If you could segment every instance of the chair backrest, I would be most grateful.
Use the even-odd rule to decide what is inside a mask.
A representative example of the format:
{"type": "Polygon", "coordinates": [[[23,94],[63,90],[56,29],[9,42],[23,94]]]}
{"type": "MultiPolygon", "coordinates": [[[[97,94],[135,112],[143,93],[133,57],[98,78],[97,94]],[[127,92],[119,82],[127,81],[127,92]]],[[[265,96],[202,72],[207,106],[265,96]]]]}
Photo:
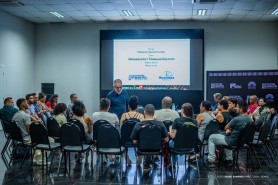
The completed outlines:
{"type": "Polygon", "coordinates": [[[128,120],[124,122],[121,128],[121,144],[124,145],[129,145],[127,144],[132,145],[133,143],[133,142],[130,137],[135,125],[136,125],[137,121],[133,120],[128,120]]]}
{"type": "Polygon", "coordinates": [[[120,136],[119,132],[115,127],[110,124],[100,125],[98,132],[97,145],[98,148],[120,148],[121,145],[120,140],[120,136]]]}
{"type": "Polygon", "coordinates": [[[169,127],[174,123],[170,120],[164,120],[163,123],[165,126],[168,132],[169,132],[169,127]]]}
{"type": "Polygon", "coordinates": [[[197,146],[198,142],[198,127],[193,124],[194,123],[189,124],[189,121],[188,123],[184,123],[177,131],[175,139],[174,146],[175,149],[190,148],[194,148],[197,146]]]}
{"type": "Polygon", "coordinates": [[[258,138],[258,142],[261,141],[263,142],[266,141],[267,138],[270,131],[271,122],[270,119],[266,119],[262,125],[260,129],[258,138]]]}
{"type": "Polygon", "coordinates": [[[138,133],[138,151],[160,151],[162,147],[163,141],[161,130],[156,126],[154,125],[148,125],[146,126],[141,128],[138,133]]]}
{"type": "Polygon", "coordinates": [[[94,121],[93,128],[93,140],[94,142],[97,141],[98,135],[98,130],[101,125],[110,124],[111,125],[108,121],[104,120],[99,120],[95,122],[94,121]]]}
{"type": "Polygon", "coordinates": [[[30,128],[30,136],[31,138],[32,146],[35,146],[39,144],[48,144],[49,146],[49,142],[48,135],[47,131],[45,127],[42,123],[31,123],[30,128]]]}
{"type": "MultiPolygon", "coordinates": [[[[70,122],[66,122],[68,123],[63,124],[61,128],[60,129],[60,136],[62,150],[65,146],[83,146],[82,143],[82,141],[81,132],[79,128],[76,124],[70,122]]],[[[82,149],[83,151],[83,148],[82,149]]]]}
{"type": "Polygon", "coordinates": [[[84,126],[79,120],[75,119],[70,119],[69,123],[70,122],[73,123],[78,126],[79,130],[80,129],[82,141],[85,142],[87,142],[85,134],[85,130],[84,126]]]}
{"type": "Polygon", "coordinates": [[[58,123],[55,118],[51,117],[50,117],[48,118],[47,119],[47,126],[48,134],[50,137],[59,138],[60,136],[59,132],[60,128],[60,127],[58,123]]]}
{"type": "Polygon", "coordinates": [[[275,133],[276,128],[278,123],[278,115],[275,115],[272,120],[270,128],[270,136],[269,134],[270,138],[273,138],[275,133]]]}
{"type": "Polygon", "coordinates": [[[17,124],[17,122],[15,121],[11,121],[9,125],[10,131],[10,135],[12,140],[18,141],[23,143],[23,139],[22,135],[21,130],[17,124]]]}
{"type": "Polygon", "coordinates": [[[7,138],[9,136],[10,132],[10,122],[12,122],[4,119],[2,119],[0,120],[4,133],[5,137],[7,138]]]}
{"type": "Polygon", "coordinates": [[[203,140],[208,140],[210,135],[213,134],[214,134],[218,133],[219,129],[219,124],[218,120],[214,119],[210,121],[207,125],[205,131],[203,140]]]}
{"type": "Polygon", "coordinates": [[[243,144],[247,144],[252,143],[255,133],[256,129],[256,127],[255,123],[251,122],[249,123],[248,123],[244,126],[245,127],[241,129],[239,134],[237,146],[240,147],[245,145],[243,144]]]}

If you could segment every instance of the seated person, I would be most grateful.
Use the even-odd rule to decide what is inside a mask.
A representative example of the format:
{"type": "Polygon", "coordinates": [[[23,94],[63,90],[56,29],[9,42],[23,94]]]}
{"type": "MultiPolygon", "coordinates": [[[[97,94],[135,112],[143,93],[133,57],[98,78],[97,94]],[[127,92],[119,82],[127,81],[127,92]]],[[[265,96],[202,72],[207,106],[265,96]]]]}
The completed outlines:
{"type": "MultiPolygon", "coordinates": [[[[180,129],[183,124],[188,123],[192,124],[193,126],[197,126],[197,122],[194,118],[194,111],[193,106],[189,103],[185,103],[182,105],[181,112],[181,117],[176,119],[175,120],[172,126],[170,126],[169,131],[169,136],[173,139],[169,141],[169,148],[174,148],[174,140],[176,136],[177,131],[180,129]]],[[[177,160],[177,156],[173,156],[173,164],[175,165],[177,160]]],[[[194,159],[195,159],[195,156],[192,156],[189,158],[194,159]]],[[[197,148],[198,148],[197,146],[196,151],[197,152],[199,152],[197,148]]],[[[199,153],[198,156],[199,158],[199,153]]],[[[175,169],[175,166],[174,167],[175,169]]]]}
{"type": "Polygon", "coordinates": [[[83,125],[84,126],[85,134],[86,139],[87,143],[91,143],[92,141],[92,123],[89,117],[85,115],[86,111],[86,107],[85,106],[81,101],[77,101],[72,107],[73,115],[73,119],[79,120],[83,125]],[[88,120],[89,118],[89,122],[88,120]]]}
{"type": "MultiPolygon", "coordinates": [[[[162,136],[162,140],[163,138],[165,142],[168,142],[168,134],[167,130],[165,126],[162,122],[154,120],[155,107],[151,104],[147,104],[144,109],[144,112],[145,118],[143,121],[136,124],[130,137],[133,141],[135,143],[137,143],[138,138],[138,134],[141,128],[147,126],[151,124],[156,126],[157,128],[161,130],[162,136]]],[[[144,161],[144,172],[148,172],[151,170],[150,163],[150,156],[146,156],[146,158],[144,161]]]]}
{"type": "Polygon", "coordinates": [[[169,120],[173,122],[175,119],[180,117],[177,111],[171,109],[172,103],[172,99],[169,97],[167,96],[163,98],[162,103],[162,109],[158,110],[155,111],[154,119],[160,121],[162,121],[169,120]]]}
{"type": "Polygon", "coordinates": [[[26,96],[26,100],[29,107],[28,108],[26,111],[26,113],[30,115],[31,121],[32,122],[36,122],[41,123],[43,122],[41,118],[39,118],[39,117],[36,113],[34,105],[34,98],[32,94],[27,94],[26,96]]]}
{"type": "MultiPolygon", "coordinates": [[[[212,168],[216,167],[215,166],[215,157],[216,159],[215,151],[216,145],[220,145],[233,146],[237,145],[238,139],[241,129],[243,129],[247,123],[253,122],[252,121],[252,120],[247,114],[247,112],[248,106],[246,102],[243,101],[238,103],[237,108],[239,115],[231,120],[225,127],[226,134],[213,134],[209,137],[208,146],[209,150],[208,161],[208,166],[212,168]]],[[[230,167],[233,163],[232,162],[233,158],[232,155],[232,151],[230,150],[225,149],[226,165],[230,167]]]]}
{"type": "Polygon", "coordinates": [[[55,120],[56,120],[60,127],[65,123],[67,122],[66,116],[64,115],[66,115],[67,107],[64,103],[58,103],[55,107],[53,112],[54,116],[53,116],[55,120]]]}
{"type": "Polygon", "coordinates": [[[41,113],[40,118],[45,122],[43,123],[47,123],[47,118],[52,117],[51,113],[48,108],[45,104],[46,98],[46,94],[42,93],[39,93],[37,104],[40,110],[41,110],[41,113]]]}
{"type": "Polygon", "coordinates": [[[258,106],[257,102],[258,98],[256,95],[252,95],[249,100],[250,105],[249,103],[247,114],[250,115],[252,115],[255,110],[256,110],[258,106]]]}
{"type": "Polygon", "coordinates": [[[5,97],[4,104],[4,105],[2,109],[0,109],[0,119],[6,120],[8,121],[12,120],[13,117],[16,112],[18,112],[18,109],[14,108],[14,102],[12,98],[13,97],[7,97],[6,99],[5,97]]]}
{"type": "Polygon", "coordinates": [[[46,106],[47,106],[49,111],[52,113],[53,113],[54,108],[56,105],[58,101],[58,95],[57,94],[53,94],[49,99],[46,104],[46,106]]]}
{"type": "Polygon", "coordinates": [[[120,125],[119,124],[119,120],[116,114],[112,113],[109,112],[110,106],[111,103],[109,99],[105,98],[101,98],[100,103],[100,108],[99,112],[96,112],[92,114],[92,119],[93,123],[99,120],[105,120],[112,124],[114,126],[120,125]]]}
{"type": "Polygon", "coordinates": [[[144,119],[144,115],[140,113],[137,112],[138,102],[139,104],[138,100],[138,97],[136,96],[131,96],[129,99],[128,106],[129,112],[123,113],[120,121],[120,126],[121,128],[124,122],[125,121],[131,119],[137,121],[142,121],[144,119]]]}
{"type": "Polygon", "coordinates": [[[259,129],[263,123],[266,118],[266,116],[267,116],[269,112],[270,114],[270,109],[268,108],[267,103],[265,99],[266,98],[260,98],[259,101],[259,105],[256,109],[251,115],[250,113],[250,117],[252,118],[256,125],[257,129],[259,129]]]}
{"type": "Polygon", "coordinates": [[[201,142],[203,139],[207,124],[212,120],[215,119],[215,115],[212,113],[211,108],[211,103],[208,101],[202,101],[200,105],[200,114],[198,114],[196,118],[198,125],[199,129],[198,130],[198,136],[201,142]]]}
{"type": "Polygon", "coordinates": [[[76,94],[74,93],[70,95],[70,101],[71,101],[68,106],[67,111],[67,118],[70,119],[71,119],[73,115],[72,111],[72,107],[74,103],[78,101],[78,98],[76,94]]]}
{"type": "Polygon", "coordinates": [[[213,113],[216,115],[218,114],[218,109],[219,103],[222,99],[222,94],[220,93],[215,93],[213,96],[215,103],[215,104],[212,108],[213,113]]]}
{"type": "Polygon", "coordinates": [[[229,102],[228,110],[232,118],[236,117],[237,115],[238,117],[237,108],[236,110],[237,105],[237,101],[238,102],[236,98],[231,98],[228,100],[228,104],[229,102]]]}
{"type": "Polygon", "coordinates": [[[228,107],[229,105],[227,100],[222,100],[219,102],[218,111],[219,111],[217,115],[216,114],[216,119],[217,119],[220,125],[219,124],[219,129],[224,131],[224,129],[228,122],[232,118],[228,110],[228,107]]]}

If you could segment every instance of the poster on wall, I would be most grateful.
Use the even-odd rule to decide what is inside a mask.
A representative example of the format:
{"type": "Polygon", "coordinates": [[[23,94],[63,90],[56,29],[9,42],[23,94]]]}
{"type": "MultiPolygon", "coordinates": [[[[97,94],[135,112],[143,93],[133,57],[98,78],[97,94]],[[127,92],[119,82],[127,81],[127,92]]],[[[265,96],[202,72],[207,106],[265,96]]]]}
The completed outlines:
{"type": "Polygon", "coordinates": [[[256,95],[260,98],[265,98],[268,103],[271,107],[275,106],[277,109],[278,99],[278,70],[248,70],[244,71],[238,70],[240,71],[207,71],[207,89],[206,94],[207,100],[211,101],[214,105],[213,94],[216,93],[220,93],[224,96],[228,96],[231,98],[235,98],[239,101],[248,101],[251,95],[256,95]]]}

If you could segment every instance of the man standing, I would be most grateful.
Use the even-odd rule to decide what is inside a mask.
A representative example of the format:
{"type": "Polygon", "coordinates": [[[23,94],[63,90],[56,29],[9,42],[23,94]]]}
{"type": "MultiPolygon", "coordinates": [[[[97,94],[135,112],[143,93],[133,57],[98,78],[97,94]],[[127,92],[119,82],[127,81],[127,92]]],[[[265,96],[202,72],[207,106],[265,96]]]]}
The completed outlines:
{"type": "Polygon", "coordinates": [[[4,101],[4,105],[2,109],[0,109],[0,119],[6,120],[8,121],[12,120],[12,118],[17,111],[18,113],[18,109],[14,108],[14,102],[12,98],[13,97],[7,97],[4,101]]]}
{"type": "Polygon", "coordinates": [[[123,113],[127,112],[128,108],[128,99],[129,101],[128,93],[124,90],[122,88],[122,81],[119,79],[115,79],[114,82],[113,90],[107,94],[107,97],[111,102],[110,112],[116,114],[119,120],[120,120],[123,113]]]}
{"type": "Polygon", "coordinates": [[[155,111],[154,118],[155,120],[162,121],[169,120],[173,122],[174,122],[175,119],[180,117],[177,111],[171,109],[172,103],[172,98],[167,96],[163,98],[162,103],[162,109],[155,111]]]}
{"type": "Polygon", "coordinates": [[[70,120],[73,116],[72,105],[73,107],[74,103],[78,101],[78,98],[76,94],[74,93],[70,95],[70,101],[71,101],[68,106],[67,111],[67,119],[70,120]]]}

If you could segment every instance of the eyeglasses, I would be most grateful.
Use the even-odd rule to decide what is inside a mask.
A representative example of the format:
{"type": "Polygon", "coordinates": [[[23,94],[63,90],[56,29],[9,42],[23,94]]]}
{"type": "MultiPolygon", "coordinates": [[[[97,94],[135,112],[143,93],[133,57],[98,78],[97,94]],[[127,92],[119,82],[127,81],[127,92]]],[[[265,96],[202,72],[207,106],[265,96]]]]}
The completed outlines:
{"type": "Polygon", "coordinates": [[[119,87],[113,87],[116,89],[121,89],[123,87],[121,86],[119,87]]]}

